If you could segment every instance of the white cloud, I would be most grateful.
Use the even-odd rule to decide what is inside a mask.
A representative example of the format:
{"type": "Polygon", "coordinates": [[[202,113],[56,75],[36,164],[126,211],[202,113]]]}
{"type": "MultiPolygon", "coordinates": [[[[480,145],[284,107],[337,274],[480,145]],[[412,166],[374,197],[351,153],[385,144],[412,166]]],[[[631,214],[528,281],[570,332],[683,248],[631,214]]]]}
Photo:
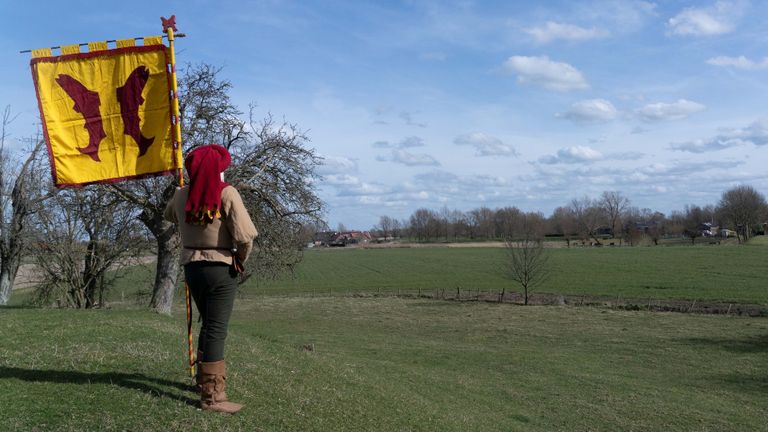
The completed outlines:
{"type": "Polygon", "coordinates": [[[611,33],[616,34],[631,32],[636,31],[641,28],[652,18],[657,16],[656,8],[656,4],[647,1],[639,0],[594,0],[587,2],[570,2],[569,6],[574,7],[581,21],[598,22],[603,26],[611,29],[611,33]]]}
{"type": "Polygon", "coordinates": [[[348,158],[340,156],[322,156],[323,158],[322,164],[317,169],[317,173],[321,175],[327,175],[340,174],[353,173],[357,171],[357,162],[348,158]]]}
{"type": "Polygon", "coordinates": [[[372,205],[378,207],[384,206],[385,207],[404,207],[410,204],[406,201],[391,197],[363,195],[358,198],[358,203],[366,205],[372,205]]]}
{"type": "Polygon", "coordinates": [[[575,102],[567,112],[556,114],[557,117],[564,118],[575,121],[580,122],[609,121],[617,118],[618,112],[611,102],[604,99],[591,99],[575,102]]]}
{"type": "Polygon", "coordinates": [[[480,132],[476,132],[459,136],[454,139],[454,144],[459,145],[466,145],[475,147],[476,151],[475,156],[516,156],[517,154],[513,147],[503,143],[499,138],[480,132]]]}
{"type": "Polygon", "coordinates": [[[701,104],[683,99],[677,101],[672,103],[657,103],[649,104],[637,110],[637,114],[641,119],[649,122],[671,120],[680,120],[685,118],[694,113],[702,111],[707,107],[701,104]]]}
{"type": "Polygon", "coordinates": [[[606,156],[606,159],[617,160],[637,160],[643,158],[646,154],[639,152],[621,152],[619,153],[613,153],[606,156]]]}
{"type": "Polygon", "coordinates": [[[401,149],[392,149],[390,155],[386,156],[380,156],[376,158],[379,161],[386,161],[398,163],[408,166],[439,166],[440,164],[435,158],[427,154],[414,154],[401,149]]]}
{"type": "Polygon", "coordinates": [[[693,7],[687,8],[668,20],[669,33],[674,35],[689,36],[708,36],[728,33],[734,29],[736,21],[743,14],[743,6],[742,2],[719,1],[710,7],[698,8],[693,7]]]}
{"type": "Polygon", "coordinates": [[[658,163],[639,168],[636,172],[655,178],[663,177],[668,179],[681,178],[690,178],[697,174],[712,170],[725,170],[734,168],[745,163],[741,161],[705,161],[701,162],[681,161],[673,161],[670,163],[658,163]]]}
{"type": "Polygon", "coordinates": [[[412,113],[405,111],[401,111],[399,115],[400,118],[404,121],[406,125],[410,126],[414,126],[421,127],[423,128],[427,126],[426,123],[420,122],[415,121],[412,113]]]}
{"type": "Polygon", "coordinates": [[[725,149],[738,146],[743,144],[742,141],[735,139],[722,139],[719,137],[703,140],[702,139],[679,143],[673,143],[668,147],[673,150],[701,154],[725,149]]]}
{"type": "Polygon", "coordinates": [[[349,186],[361,184],[359,178],[348,174],[331,174],[323,177],[322,183],[335,186],[349,186]]]}
{"type": "Polygon", "coordinates": [[[706,63],[711,65],[725,67],[731,67],[739,69],[751,70],[764,69],[768,68],[768,56],[761,61],[754,61],[743,56],[736,57],[718,56],[707,60],[706,63]]]}
{"type": "Polygon", "coordinates": [[[392,144],[387,141],[378,141],[373,143],[373,147],[380,148],[386,148],[391,149],[390,154],[377,156],[376,160],[380,161],[400,163],[409,166],[439,166],[440,164],[435,158],[427,154],[417,154],[406,151],[406,149],[425,146],[424,141],[421,137],[416,136],[404,137],[399,143],[392,144]]]}
{"type": "Polygon", "coordinates": [[[401,149],[406,148],[421,147],[425,145],[424,140],[420,137],[416,136],[404,137],[399,143],[393,144],[386,141],[378,141],[373,143],[372,146],[376,148],[386,148],[401,149]]]}
{"type": "Polygon", "coordinates": [[[586,28],[575,25],[549,21],[543,26],[535,27],[524,29],[525,32],[529,34],[539,43],[545,44],[558,39],[574,41],[581,41],[606,37],[610,34],[608,31],[594,27],[590,28],[586,28]]]}
{"type": "MultiPolygon", "coordinates": [[[[586,165],[557,166],[537,165],[534,173],[522,177],[520,181],[531,186],[532,192],[540,193],[552,201],[559,198],[564,202],[581,195],[597,196],[609,187],[613,190],[620,190],[633,200],[645,198],[656,209],[663,210],[663,201],[659,200],[658,193],[663,191],[673,193],[678,198],[689,199],[692,194],[699,192],[712,193],[711,189],[719,184],[725,178],[743,179],[749,177],[749,173],[740,173],[736,170],[745,163],[741,160],[718,160],[697,162],[669,160],[663,163],[655,163],[650,165],[626,167],[614,166],[599,167],[586,165]]],[[[671,202],[673,206],[682,205],[681,201],[671,202]]]]}
{"type": "Polygon", "coordinates": [[[425,145],[423,139],[417,136],[410,136],[412,137],[407,137],[402,140],[398,143],[398,148],[406,148],[421,147],[425,145]]]}
{"type": "Polygon", "coordinates": [[[487,175],[475,175],[461,176],[445,171],[436,170],[432,172],[420,174],[414,176],[415,187],[419,190],[431,190],[433,195],[449,196],[455,200],[465,199],[469,196],[474,196],[478,191],[482,190],[487,194],[495,194],[500,189],[508,189],[510,184],[508,180],[502,177],[487,175]]]}
{"type": "Polygon", "coordinates": [[[768,119],[761,119],[744,128],[728,129],[712,138],[695,140],[687,142],[670,144],[669,148],[673,150],[695,153],[703,153],[721,150],[749,144],[757,146],[768,145],[768,119]]]}
{"type": "Polygon", "coordinates": [[[539,162],[545,164],[556,164],[561,163],[565,164],[586,163],[591,163],[603,159],[604,157],[602,153],[587,146],[573,146],[558,150],[557,154],[545,156],[539,159],[539,162]]]}
{"type": "Polygon", "coordinates": [[[378,195],[390,193],[390,189],[386,186],[374,183],[362,182],[358,182],[360,183],[340,187],[337,196],[350,196],[373,195],[378,195]]]}
{"type": "Polygon", "coordinates": [[[523,83],[530,83],[539,85],[549,90],[560,91],[567,91],[585,89],[590,87],[581,72],[567,63],[551,61],[547,56],[512,56],[503,63],[503,70],[509,73],[516,74],[518,82],[523,83]]]}

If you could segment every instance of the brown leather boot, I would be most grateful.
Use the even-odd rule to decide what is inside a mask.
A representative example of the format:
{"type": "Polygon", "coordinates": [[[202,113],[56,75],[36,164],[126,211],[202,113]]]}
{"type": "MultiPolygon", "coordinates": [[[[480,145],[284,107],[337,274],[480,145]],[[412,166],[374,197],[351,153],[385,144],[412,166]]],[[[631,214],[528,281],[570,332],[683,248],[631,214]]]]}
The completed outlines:
{"type": "Polygon", "coordinates": [[[226,365],[224,360],[214,362],[200,362],[201,398],[201,406],[202,410],[230,413],[234,414],[242,408],[241,404],[234,403],[227,400],[225,391],[226,383],[226,365]]]}

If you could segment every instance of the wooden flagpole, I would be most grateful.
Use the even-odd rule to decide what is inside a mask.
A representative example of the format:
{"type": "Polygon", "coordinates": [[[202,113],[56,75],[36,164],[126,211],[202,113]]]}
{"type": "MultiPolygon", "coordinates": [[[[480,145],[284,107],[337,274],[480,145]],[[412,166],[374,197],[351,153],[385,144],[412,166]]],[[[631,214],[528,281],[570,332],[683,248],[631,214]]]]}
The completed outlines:
{"type": "Polygon", "coordinates": [[[172,15],[170,19],[161,18],[164,27],[163,32],[167,33],[169,45],[169,58],[171,70],[171,85],[172,97],[171,106],[173,113],[173,137],[176,154],[180,188],[184,186],[183,168],[182,163],[183,159],[179,104],[178,97],[178,88],[176,70],[175,47],[174,43],[175,39],[174,35],[175,27],[175,15],[172,15]]]}
{"type": "MultiPolygon", "coordinates": [[[[174,43],[175,39],[174,34],[176,30],[175,25],[175,14],[168,19],[161,17],[163,28],[163,32],[167,34],[169,45],[169,56],[171,72],[172,109],[173,115],[172,134],[180,187],[184,187],[182,140],[181,133],[180,114],[178,96],[178,88],[176,72],[176,64],[174,43]]],[[[192,324],[190,290],[188,285],[185,280],[185,294],[187,325],[188,353],[190,376],[194,377],[196,375],[195,370],[196,363],[192,331],[192,324]]]]}

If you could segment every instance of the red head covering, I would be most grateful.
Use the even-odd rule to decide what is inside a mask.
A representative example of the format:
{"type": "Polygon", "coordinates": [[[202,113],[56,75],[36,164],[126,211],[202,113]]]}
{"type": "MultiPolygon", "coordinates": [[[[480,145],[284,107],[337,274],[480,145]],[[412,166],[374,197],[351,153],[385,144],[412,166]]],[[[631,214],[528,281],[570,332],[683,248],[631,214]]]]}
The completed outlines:
{"type": "Polygon", "coordinates": [[[222,181],[220,175],[231,163],[231,157],[228,151],[223,146],[212,144],[198,147],[189,153],[185,161],[185,166],[190,178],[189,192],[185,207],[185,222],[193,224],[207,224],[220,217],[221,201],[221,192],[228,184],[222,181]]]}

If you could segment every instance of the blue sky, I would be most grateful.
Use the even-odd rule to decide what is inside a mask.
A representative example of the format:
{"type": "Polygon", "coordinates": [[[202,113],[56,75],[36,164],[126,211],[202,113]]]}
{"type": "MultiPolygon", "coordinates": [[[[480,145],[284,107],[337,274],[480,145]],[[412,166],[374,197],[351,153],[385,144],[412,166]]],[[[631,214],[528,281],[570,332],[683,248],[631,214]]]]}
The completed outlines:
{"type": "Polygon", "coordinates": [[[319,190],[327,206],[327,222],[367,230],[384,214],[405,219],[418,207],[460,209],[511,206],[550,213],[556,207],[583,196],[597,197],[603,190],[619,190],[636,206],[667,212],[691,204],[715,204],[723,191],[737,184],[749,184],[766,194],[768,151],[768,29],[768,3],[755,1],[496,1],[245,1],[23,2],[2,0],[0,19],[0,106],[10,105],[19,116],[10,130],[17,139],[35,132],[37,109],[27,56],[17,53],[22,49],[160,33],[160,17],[176,14],[179,31],[189,34],[177,44],[178,62],[206,62],[224,67],[221,75],[233,82],[235,102],[244,110],[254,101],[261,116],[269,112],[307,130],[312,145],[325,158],[319,190]]]}

